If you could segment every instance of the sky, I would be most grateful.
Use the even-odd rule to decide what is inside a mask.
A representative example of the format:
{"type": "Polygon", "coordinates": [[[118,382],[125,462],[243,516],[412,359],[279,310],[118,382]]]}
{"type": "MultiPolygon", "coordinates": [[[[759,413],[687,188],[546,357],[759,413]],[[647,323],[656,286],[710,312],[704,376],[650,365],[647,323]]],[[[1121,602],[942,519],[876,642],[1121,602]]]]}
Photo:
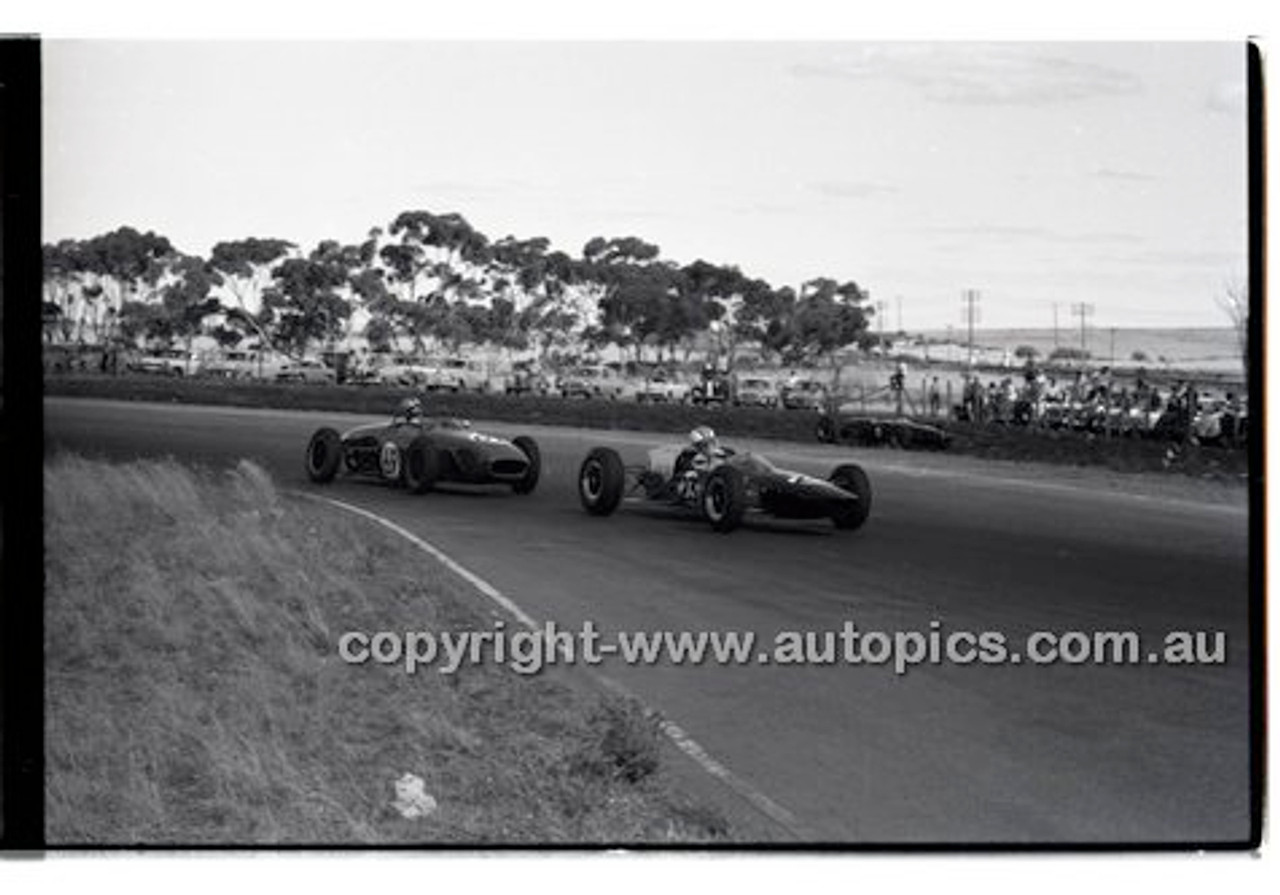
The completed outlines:
{"type": "Polygon", "coordinates": [[[253,236],[285,238],[308,250],[323,238],[354,242],[406,209],[461,213],[489,238],[542,236],[574,256],[592,236],[638,236],[659,245],[666,259],[732,264],[779,287],[823,276],[856,283],[884,305],[886,328],[941,330],[964,325],[961,294],[979,290],[979,328],[1053,326],[1076,327],[1072,304],[1092,304],[1091,326],[1226,326],[1217,296],[1247,275],[1247,177],[1244,44],[1240,42],[688,41],[201,41],[50,38],[44,43],[44,239],[86,238],[126,225],[163,234],[185,252],[206,255],[217,241],[253,236]]]}

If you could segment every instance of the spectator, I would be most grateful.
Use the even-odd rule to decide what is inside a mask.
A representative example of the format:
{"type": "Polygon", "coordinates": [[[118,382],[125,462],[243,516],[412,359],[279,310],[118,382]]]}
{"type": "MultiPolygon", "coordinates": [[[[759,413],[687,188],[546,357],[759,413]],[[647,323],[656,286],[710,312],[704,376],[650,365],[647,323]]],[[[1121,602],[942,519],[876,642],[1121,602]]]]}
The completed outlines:
{"type": "Polygon", "coordinates": [[[903,391],[905,387],[906,372],[905,363],[899,362],[896,367],[890,378],[890,388],[895,392],[899,392],[903,391]]]}

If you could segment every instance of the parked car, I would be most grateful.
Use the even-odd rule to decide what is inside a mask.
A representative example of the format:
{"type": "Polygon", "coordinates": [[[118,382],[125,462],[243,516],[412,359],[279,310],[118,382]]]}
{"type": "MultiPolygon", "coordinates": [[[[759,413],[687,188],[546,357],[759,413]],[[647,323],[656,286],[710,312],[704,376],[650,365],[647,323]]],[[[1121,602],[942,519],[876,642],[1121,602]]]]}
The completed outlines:
{"type": "Polygon", "coordinates": [[[783,408],[791,410],[799,409],[812,410],[820,410],[825,406],[827,395],[825,387],[819,381],[808,379],[800,379],[786,385],[781,392],[781,401],[783,408]]]}
{"type": "Polygon", "coordinates": [[[277,373],[283,368],[285,361],[278,355],[268,352],[253,350],[234,349],[225,351],[205,363],[201,368],[202,375],[233,379],[274,379],[277,373]]]}
{"type": "Polygon", "coordinates": [[[779,401],[778,389],[773,381],[758,377],[747,377],[738,381],[733,404],[737,406],[751,406],[767,408],[777,408],[779,401]]]}
{"type": "Polygon", "coordinates": [[[688,401],[690,392],[689,384],[680,381],[673,373],[659,370],[650,374],[636,389],[635,395],[637,402],[683,403],[688,401]]]}
{"type": "MultiPolygon", "coordinates": [[[[104,349],[96,346],[76,345],[46,345],[42,349],[43,368],[46,373],[52,372],[95,371],[101,369],[104,349]]],[[[109,348],[106,353],[111,354],[109,348]]]]}
{"type": "Polygon", "coordinates": [[[507,394],[529,394],[544,395],[548,394],[551,388],[551,380],[532,361],[519,361],[513,365],[512,369],[505,382],[505,390],[507,394]]]}
{"type": "Polygon", "coordinates": [[[275,376],[277,382],[291,382],[321,384],[334,384],[336,380],[336,372],[318,359],[289,360],[275,376]]]}
{"type": "Polygon", "coordinates": [[[433,365],[431,370],[426,376],[422,384],[429,390],[470,391],[486,391],[488,386],[488,374],[483,363],[477,360],[471,360],[459,357],[448,357],[433,365]]]}
{"type": "Polygon", "coordinates": [[[352,380],[365,384],[408,386],[423,386],[435,372],[435,366],[413,355],[395,354],[393,355],[375,355],[370,359],[368,368],[352,380]]]}
{"type": "Polygon", "coordinates": [[[635,390],[618,371],[606,366],[585,366],[577,368],[562,378],[559,391],[562,397],[601,398],[616,400],[635,390]]]}
{"type": "Polygon", "coordinates": [[[131,361],[127,368],[133,372],[174,376],[188,376],[197,374],[200,370],[200,363],[196,353],[175,349],[162,349],[143,354],[131,361]]]}

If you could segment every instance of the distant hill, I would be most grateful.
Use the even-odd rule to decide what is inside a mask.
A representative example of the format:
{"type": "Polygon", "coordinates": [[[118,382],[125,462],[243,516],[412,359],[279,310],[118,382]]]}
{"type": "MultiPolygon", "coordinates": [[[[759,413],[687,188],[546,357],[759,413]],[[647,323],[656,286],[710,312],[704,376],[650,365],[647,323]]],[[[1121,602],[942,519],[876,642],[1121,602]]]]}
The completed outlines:
{"type": "MultiPolygon", "coordinates": [[[[1113,343],[1111,328],[1094,328],[1087,332],[1086,346],[1095,361],[1105,363],[1112,359],[1125,366],[1132,365],[1134,352],[1144,352],[1151,366],[1162,366],[1161,357],[1172,367],[1229,372],[1239,369],[1241,362],[1235,331],[1229,327],[1209,328],[1115,328],[1113,343]]],[[[974,342],[976,347],[992,350],[1013,352],[1020,345],[1032,345],[1044,357],[1056,347],[1053,328],[1009,329],[987,329],[975,331],[974,342]]],[[[1077,349],[1081,344],[1079,331],[1061,327],[1056,344],[1077,349]]],[[[949,337],[947,331],[929,330],[919,334],[931,340],[944,341],[949,337]]],[[[949,335],[954,343],[965,344],[965,336],[953,329],[949,335]]]]}

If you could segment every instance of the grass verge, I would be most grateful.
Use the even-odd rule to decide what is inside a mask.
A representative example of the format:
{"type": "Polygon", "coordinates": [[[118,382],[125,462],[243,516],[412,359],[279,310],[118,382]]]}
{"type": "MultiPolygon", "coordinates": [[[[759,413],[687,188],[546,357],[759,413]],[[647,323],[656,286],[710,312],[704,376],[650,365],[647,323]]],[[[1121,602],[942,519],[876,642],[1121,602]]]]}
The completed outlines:
{"type": "Polygon", "coordinates": [[[492,630],[455,578],[381,528],[320,505],[284,499],[261,469],[247,462],[219,474],[161,461],[114,465],[61,454],[45,461],[46,832],[49,844],[488,844],[716,842],[730,837],[720,814],[676,792],[657,729],[638,707],[551,675],[525,676],[491,664],[463,667],[450,677],[425,668],[410,676],[399,666],[344,664],[336,650],[343,631],[492,630]],[[425,817],[407,820],[393,806],[396,780],[408,772],[421,778],[439,808],[425,817]]]}
{"type": "Polygon", "coordinates": [[[946,426],[953,439],[950,452],[994,460],[1003,460],[1101,468],[1123,473],[1164,472],[1225,483],[1246,484],[1249,471],[1249,454],[1246,448],[1226,448],[1131,437],[1107,436],[1084,432],[1006,426],[951,423],[946,426]]]}

